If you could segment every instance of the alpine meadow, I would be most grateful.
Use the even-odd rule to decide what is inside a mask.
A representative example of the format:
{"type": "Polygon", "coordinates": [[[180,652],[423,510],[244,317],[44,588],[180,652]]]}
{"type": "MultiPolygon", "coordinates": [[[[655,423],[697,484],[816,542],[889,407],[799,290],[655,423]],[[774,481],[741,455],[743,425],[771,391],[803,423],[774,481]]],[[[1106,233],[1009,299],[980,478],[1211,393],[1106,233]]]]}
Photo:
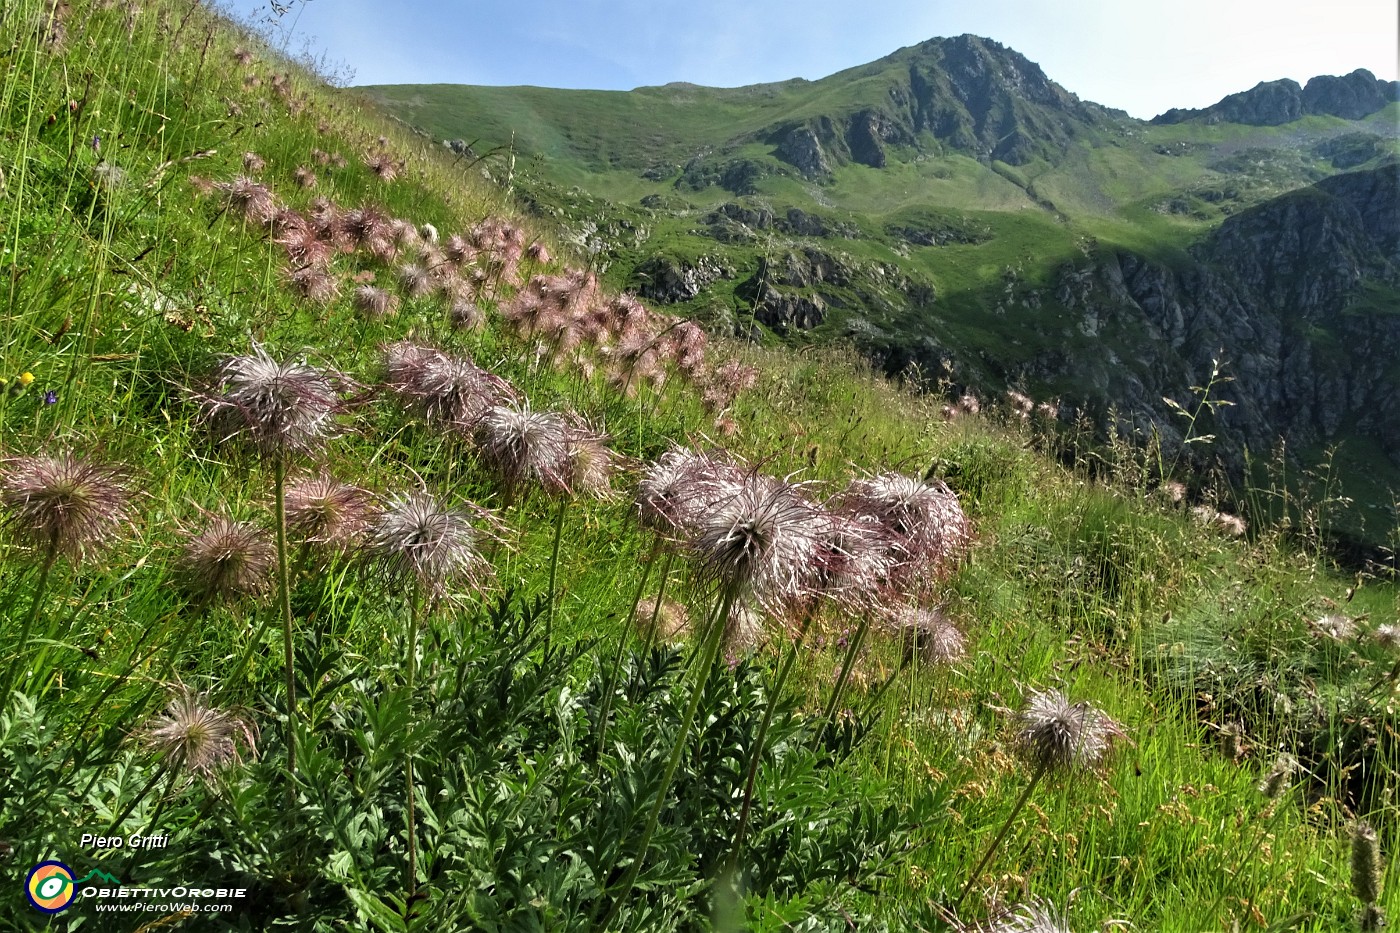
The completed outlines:
{"type": "Polygon", "coordinates": [[[1271,85],[1147,123],[1073,97],[1015,52],[978,37],[939,38],[830,78],[725,90],[676,85],[621,93],[423,85],[351,89],[200,0],[8,0],[0,10],[0,762],[0,931],[1023,931],[1376,931],[1400,911],[1400,622],[1395,298],[1400,285],[1395,87],[1366,73],[1271,85]]]}

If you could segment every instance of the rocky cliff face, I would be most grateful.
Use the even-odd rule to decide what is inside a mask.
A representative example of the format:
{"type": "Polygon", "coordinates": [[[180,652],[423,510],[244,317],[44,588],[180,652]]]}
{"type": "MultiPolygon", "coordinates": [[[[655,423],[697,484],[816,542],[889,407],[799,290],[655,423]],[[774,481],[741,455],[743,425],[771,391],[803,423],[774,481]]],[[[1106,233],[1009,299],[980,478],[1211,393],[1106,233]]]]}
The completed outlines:
{"type": "Polygon", "coordinates": [[[1081,317],[1081,328],[1116,349],[1096,357],[1046,353],[1007,377],[1035,382],[1075,381],[1084,386],[1091,408],[1111,402],[1140,423],[1153,423],[1168,441],[1181,439],[1182,422],[1162,402],[1163,395],[1189,405],[1191,386],[1204,384],[1216,359],[1233,380],[1215,392],[1234,404],[1219,414],[1220,453],[1238,467],[1245,444],[1257,453],[1269,450],[1281,434],[1294,448],[1331,443],[1343,433],[1376,436],[1396,467],[1400,467],[1400,292],[1400,168],[1392,167],[1337,176],[1233,216],[1195,251],[1195,262],[1175,270],[1123,251],[1097,256],[1062,272],[1052,298],[1081,317]]]}
{"type": "Polygon", "coordinates": [[[991,40],[967,35],[929,41],[867,66],[867,71],[898,63],[880,105],[773,126],[764,136],[778,155],[811,180],[828,178],[834,166],[852,162],[879,168],[886,166],[889,146],[918,146],[922,134],[929,134],[947,146],[985,160],[995,159],[1019,166],[1038,156],[1053,159],[1078,132],[1107,119],[1105,108],[1083,102],[1048,79],[1037,64],[991,40]]]}
{"type": "Polygon", "coordinates": [[[1173,124],[1191,121],[1209,123],[1229,122],[1263,126],[1275,126],[1294,121],[1306,115],[1326,115],[1355,120],[1374,113],[1393,101],[1400,99],[1400,82],[1378,80],[1372,73],[1363,68],[1344,76],[1320,76],[1310,79],[1305,87],[1290,79],[1262,82],[1250,90],[1229,95],[1211,107],[1200,109],[1172,109],[1150,121],[1157,124],[1173,124]]]}

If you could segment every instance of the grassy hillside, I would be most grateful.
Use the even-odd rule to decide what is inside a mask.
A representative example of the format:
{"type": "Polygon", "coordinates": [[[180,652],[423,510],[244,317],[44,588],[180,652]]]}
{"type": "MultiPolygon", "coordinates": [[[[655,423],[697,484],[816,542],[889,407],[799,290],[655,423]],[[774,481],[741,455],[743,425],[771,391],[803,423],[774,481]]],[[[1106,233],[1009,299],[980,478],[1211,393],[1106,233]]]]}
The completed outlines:
{"type": "MultiPolygon", "coordinates": [[[[1339,173],[1392,164],[1400,152],[1395,103],[1360,121],[1312,116],[1278,127],[1196,122],[1157,126],[1075,100],[1010,50],[963,36],[923,44],[825,78],[728,89],[678,85],[622,92],[414,85],[363,88],[370,98],[433,139],[471,144],[473,155],[500,166],[540,220],[577,244],[613,287],[637,289],[719,329],[751,329],[790,343],[848,341],[893,373],[914,360],[925,370],[946,366],[957,385],[986,395],[1012,388],[1060,401],[1112,432],[1107,411],[1134,385],[1150,385],[1129,420],[1170,423],[1173,415],[1155,401],[1203,381],[1211,359],[1153,337],[1158,320],[1127,328],[1084,321],[1084,307],[1062,303],[1064,276],[1127,252],[1179,273],[1193,272],[1212,233],[1227,219],[1339,173]],[[844,261],[849,282],[755,282],[764,266],[806,249],[844,261]],[[819,135],[830,170],[798,167],[786,140],[801,125],[819,135]],[[846,124],[868,114],[886,135],[878,159],[856,157],[846,124]],[[684,290],[653,290],[658,260],[683,273],[707,263],[713,269],[684,290]],[[923,106],[946,109],[922,126],[904,126],[922,80],[939,88],[923,106]],[[1133,375],[1115,384],[1094,362],[1109,353],[1133,375]],[[1030,142],[1003,161],[992,148],[998,139],[1030,142]],[[786,304],[760,310],[755,299],[778,288],[786,304]],[[1162,385],[1163,372],[1193,372],[1162,385]]],[[[1320,435],[1295,446],[1342,449],[1343,481],[1361,505],[1343,510],[1337,527],[1350,541],[1374,552],[1392,532],[1386,490],[1400,483],[1393,454],[1370,455],[1370,429],[1295,433],[1320,435]]],[[[1225,346],[1226,356],[1238,364],[1251,347],[1225,346]]],[[[1275,412],[1272,434],[1294,434],[1275,412]]],[[[1112,316],[1115,296],[1099,296],[1112,316]]],[[[1319,355],[1330,337],[1316,333],[1319,355]]],[[[1242,450],[1229,452],[1237,473],[1242,450]]]]}
{"type": "MultiPolygon", "coordinates": [[[[1303,503],[1299,534],[1234,529],[1230,517],[1178,505],[1129,446],[1094,453],[1032,413],[965,406],[890,382],[839,348],[789,349],[711,338],[597,284],[577,247],[523,217],[505,188],[507,160],[467,163],[266,49],[196,3],[16,2],[0,19],[10,50],[0,89],[0,227],[6,300],[0,343],[0,876],[0,928],[264,930],[1032,929],[1101,929],[1338,931],[1393,905],[1397,870],[1396,567],[1341,576],[1320,544],[1337,502],[1322,485],[1303,503]],[[53,859],[70,871],[77,900],[53,921],[26,901],[67,897],[30,870],[53,859]],[[139,913],[98,908],[167,903],[141,887],[242,890],[139,913]],[[1372,851],[1362,820],[1379,834],[1378,877],[1351,869],[1372,851]]],[[[1021,189],[951,156],[945,181],[968,194],[966,223],[1074,250],[1075,238],[1037,212],[972,212],[978,186],[1012,205],[1021,189]]],[[[963,243],[956,272],[970,288],[1014,254],[974,261],[979,245],[963,243]]],[[[1265,466],[1249,494],[1267,504],[1292,495],[1288,477],[1265,466]]],[[[921,204],[890,195],[885,222],[927,223],[921,204]]],[[[636,216],[681,230],[700,203],[636,216]]],[[[892,246],[851,242],[852,262],[887,262],[892,246]]],[[[875,183],[857,169],[832,186],[834,219],[843,187],[875,183]]]]}

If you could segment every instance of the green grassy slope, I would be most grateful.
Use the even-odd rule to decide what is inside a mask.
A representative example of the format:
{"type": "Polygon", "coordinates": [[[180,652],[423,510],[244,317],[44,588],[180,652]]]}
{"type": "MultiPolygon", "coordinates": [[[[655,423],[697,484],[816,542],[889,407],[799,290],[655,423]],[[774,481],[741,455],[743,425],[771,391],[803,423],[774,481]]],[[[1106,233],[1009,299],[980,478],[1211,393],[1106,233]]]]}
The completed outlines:
{"type": "MultiPolygon", "coordinates": [[[[535,275],[556,276],[583,259],[512,204],[498,159],[473,167],[287,62],[195,3],[17,2],[3,12],[12,51],[0,88],[0,262],[6,299],[0,346],[0,883],[0,930],[53,928],[23,897],[27,871],[43,859],[115,875],[124,886],[227,885],[248,889],[227,915],[102,914],[83,899],[56,921],[95,930],[356,929],[938,929],[999,919],[1041,897],[1074,929],[1231,930],[1251,924],[1329,933],[1353,923],[1347,826],[1363,817],[1380,829],[1385,892],[1398,891],[1396,786],[1395,567],[1353,578],[1328,565],[1320,540],[1334,502],[1310,499],[1297,536],[1260,529],[1235,539],[1150,488],[1141,453],[1124,446],[1099,454],[1041,420],[995,409],[945,419],[941,399],[886,381],[852,352],[711,340],[702,375],[725,363],[754,367],[755,385],[716,411],[712,383],[663,362],[667,382],[616,378],[622,341],[572,362],[548,334],[525,334],[508,312],[535,275]],[[672,446],[719,449],[824,501],[855,478],[892,470],[947,479],[972,526],[969,551],[900,602],[938,607],[966,639],[961,659],[909,658],[881,614],[820,598],[798,645],[795,619],[761,618],[761,638],[700,672],[703,640],[693,634],[665,653],[627,624],[638,597],[667,592],[698,617],[715,604],[694,550],[659,545],[633,502],[643,469],[672,446]],[[322,469],[369,492],[380,509],[410,490],[492,510],[500,542],[479,542],[484,590],[459,582],[434,606],[375,571],[362,542],[336,552],[292,536],[285,607],[273,575],[277,469],[198,417],[217,361],[257,347],[354,379],[325,446],[291,462],[293,480],[322,469]],[[537,411],[570,411],[606,435],[620,462],[612,496],[569,499],[505,488],[478,440],[397,403],[385,381],[381,346],[405,338],[436,346],[508,380],[537,411]],[[99,547],[58,557],[24,490],[35,458],[67,452],[116,466],[135,499],[99,547]],[[1100,764],[1043,777],[1017,753],[1016,714],[1030,693],[1052,689],[1106,711],[1125,734],[1100,764]],[[299,217],[367,208],[410,222],[373,246],[330,233],[323,271],[339,290],[315,300],[284,248],[296,221],[262,222],[253,199],[261,189],[299,217]],[[250,522],[262,542],[243,597],[205,601],[186,546],[214,513],[250,522]],[[484,319],[475,329],[453,325],[457,292],[418,294],[404,264],[450,265],[417,231],[426,224],[441,237],[512,229],[563,259],[489,246],[454,269],[484,319]],[[217,710],[215,736],[159,718],[185,688],[217,710]],[[735,846],[749,761],[757,761],[750,832],[735,882],[716,881],[735,846]],[[169,834],[168,849],[97,851],[81,834],[169,834]],[[1291,786],[1272,800],[1256,789],[1284,751],[1302,762],[1291,786]],[[370,282],[397,297],[397,314],[374,316],[355,304],[355,289],[370,282]],[[288,710],[283,651],[291,647],[297,702],[288,710]],[[391,180],[365,165],[381,156],[405,163],[391,180]],[[980,873],[973,870],[1006,824],[1007,838],[980,873]]],[[[958,244],[956,289],[994,278],[1022,239],[1075,250],[1074,236],[1038,210],[973,215],[1003,235],[982,245],[958,244]]],[[[1016,195],[954,157],[952,184],[1016,195]]],[[[892,197],[878,222],[919,219],[918,204],[892,197]]],[[[851,241],[853,259],[890,262],[892,245],[851,241]]],[[[1265,470],[1250,495],[1281,498],[1286,477],[1265,470]]],[[[680,232],[691,218],[637,209],[636,217],[680,232]]],[[[954,325],[970,344],[986,324],[971,314],[954,325]]],[[[874,184],[859,170],[832,186],[874,184]]]]}

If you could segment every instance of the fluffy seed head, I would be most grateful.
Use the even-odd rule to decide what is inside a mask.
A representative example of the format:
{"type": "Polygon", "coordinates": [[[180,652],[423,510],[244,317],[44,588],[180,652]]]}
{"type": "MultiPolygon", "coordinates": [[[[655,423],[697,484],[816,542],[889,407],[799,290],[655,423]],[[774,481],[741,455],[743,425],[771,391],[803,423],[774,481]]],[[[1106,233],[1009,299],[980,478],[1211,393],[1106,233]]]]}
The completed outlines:
{"type": "Polygon", "coordinates": [[[547,247],[541,242],[535,241],[526,249],[526,254],[531,260],[542,264],[546,264],[550,262],[552,257],[547,247]]]}
{"type": "Polygon", "coordinates": [[[893,540],[887,527],[874,517],[838,509],[826,510],[825,524],[827,535],[823,542],[822,574],[820,588],[825,595],[852,609],[863,610],[876,608],[888,596],[886,583],[895,564],[891,554],[893,540]]]}
{"type": "Polygon", "coordinates": [[[718,502],[731,498],[737,492],[745,473],[721,454],[699,452],[682,448],[675,448],[665,453],[658,461],[647,466],[639,483],[636,500],[642,524],[662,534],[693,533],[698,526],[699,519],[718,502]]]}
{"type": "Polygon", "coordinates": [[[1373,637],[1377,644],[1385,648],[1393,650],[1400,647],[1400,625],[1386,623],[1378,626],[1373,632],[1373,637]]]}
{"type": "Polygon", "coordinates": [[[1059,690],[1032,693],[1025,708],[1018,716],[1016,740],[1022,753],[1032,766],[1039,770],[1064,770],[1079,766],[1086,767],[1096,764],[1106,754],[1114,740],[1125,736],[1122,726],[1087,702],[1070,703],[1059,690]]]}
{"type": "Polygon", "coordinates": [[[1277,758],[1258,786],[1259,792],[1268,799],[1276,799],[1286,792],[1292,783],[1293,777],[1299,766],[1297,760],[1291,755],[1284,753],[1277,758]]]}
{"type": "Polygon", "coordinates": [[[815,595],[820,574],[825,530],[824,513],[805,498],[797,485],[753,472],[745,476],[732,496],[717,503],[699,518],[694,535],[686,543],[695,559],[700,579],[746,595],[753,603],[777,615],[815,595]]]}
{"type": "Polygon", "coordinates": [[[294,292],[313,303],[323,305],[332,301],[339,294],[339,284],[336,278],[321,267],[314,265],[305,265],[290,270],[287,274],[287,282],[294,292]]]}
{"type": "Polygon", "coordinates": [[[572,470],[570,446],[574,425],[563,413],[533,411],[528,402],[510,402],[490,408],[478,426],[478,445],[483,460],[497,475],[510,495],[524,482],[532,482],[553,493],[566,492],[572,470]]]}
{"type": "Polygon", "coordinates": [[[722,636],[722,642],[727,653],[747,652],[756,649],[763,642],[765,633],[762,615],[751,607],[737,602],[732,609],[722,636]]]}
{"type": "Polygon", "coordinates": [[[480,586],[491,576],[491,567],[479,551],[482,540],[494,537],[495,521],[486,511],[469,504],[465,508],[449,506],[430,493],[419,491],[394,496],[384,510],[371,523],[368,552],[387,579],[394,582],[413,582],[432,598],[442,597],[451,587],[462,584],[475,588],[480,586]],[[473,526],[473,516],[488,529],[484,532],[473,526]]]}
{"type": "Polygon", "coordinates": [[[462,431],[473,431],[492,407],[514,395],[514,390],[505,380],[483,370],[467,359],[407,341],[400,341],[384,347],[385,385],[401,401],[418,411],[425,421],[462,431]]]}
{"type": "Polygon", "coordinates": [[[71,560],[81,560],[108,546],[128,519],[131,498],[122,470],[80,458],[68,451],[54,456],[33,456],[10,458],[0,462],[0,501],[7,513],[4,524],[14,537],[46,553],[62,554],[71,560]]]}
{"type": "Polygon", "coordinates": [[[403,167],[403,163],[394,159],[390,154],[383,152],[376,152],[365,157],[364,163],[369,170],[381,180],[385,182],[393,181],[399,174],[403,167]]]}
{"type": "Polygon", "coordinates": [[[485,321],[485,316],[477,304],[465,298],[458,298],[452,302],[448,313],[449,321],[454,329],[461,330],[474,330],[482,326],[485,321]]]}
{"type": "Polygon", "coordinates": [[[311,189],[316,187],[318,183],[318,178],[314,171],[305,166],[300,166],[295,170],[294,177],[295,183],[300,187],[304,189],[311,189]]]}
{"type": "Polygon", "coordinates": [[[260,226],[271,223],[278,213],[279,207],[269,188],[246,176],[239,176],[232,181],[215,183],[213,187],[222,193],[229,208],[241,214],[248,223],[260,226]]]}
{"type": "Polygon", "coordinates": [[[1315,630],[1322,636],[1338,641],[1346,641],[1354,637],[1358,631],[1355,621],[1347,616],[1335,613],[1329,613],[1320,617],[1314,624],[1315,630]]]}
{"type": "Polygon", "coordinates": [[[356,308],[366,316],[372,319],[379,319],[397,314],[399,304],[399,300],[397,296],[385,290],[368,284],[357,287],[354,293],[353,302],[356,308]]]}
{"type": "Polygon", "coordinates": [[[321,473],[299,479],[289,484],[285,494],[285,506],[288,534],[296,539],[337,548],[350,547],[361,539],[369,525],[374,496],[366,489],[341,482],[326,474],[321,473]]]}
{"type": "Polygon", "coordinates": [[[264,531],[249,523],[239,522],[225,516],[213,516],[204,529],[186,543],[177,565],[177,571],[185,590],[201,602],[231,601],[245,597],[257,597],[269,590],[276,561],[275,548],[264,531]]]}
{"type": "Polygon", "coordinates": [[[656,598],[648,598],[639,602],[634,619],[639,636],[648,641],[654,639],[670,643],[684,640],[691,632],[691,622],[685,607],[671,600],[663,600],[658,608],[656,598]],[[655,624],[653,635],[653,619],[655,624]]]}
{"type": "Polygon", "coordinates": [[[415,263],[402,264],[398,269],[398,280],[405,293],[411,297],[424,297],[432,291],[432,280],[427,270],[422,266],[415,263]]]}
{"type": "Polygon", "coordinates": [[[888,528],[893,542],[891,553],[894,563],[890,581],[897,583],[925,581],[945,576],[965,551],[970,541],[970,525],[953,492],[941,481],[928,482],[899,473],[887,473],[852,482],[846,493],[843,507],[853,514],[874,517],[888,528]]]}
{"type": "Polygon", "coordinates": [[[251,174],[255,174],[262,171],[265,167],[265,160],[256,153],[251,151],[247,151],[242,154],[242,163],[245,171],[251,174]]]}
{"type": "Polygon", "coordinates": [[[937,666],[949,664],[962,659],[966,653],[965,637],[961,631],[937,609],[926,609],[902,607],[893,614],[889,621],[890,628],[902,642],[906,664],[918,656],[926,664],[937,666]]]}
{"type": "Polygon", "coordinates": [[[1037,899],[1019,907],[1015,912],[994,922],[987,933],[1071,933],[1069,926],[1049,904],[1037,899]]]}
{"type": "Polygon", "coordinates": [[[568,492],[573,495],[583,495],[604,498],[611,494],[611,478],[616,465],[615,454],[606,446],[607,436],[580,424],[570,425],[567,442],[567,468],[566,483],[568,492]]]}
{"type": "Polygon", "coordinates": [[[289,451],[304,452],[316,448],[331,434],[334,418],[343,407],[336,385],[346,383],[345,377],[323,371],[302,362],[277,363],[261,346],[254,345],[251,355],[226,357],[216,371],[214,379],[215,388],[200,397],[201,415],[220,442],[237,437],[245,440],[262,455],[279,456],[289,451]]]}
{"type": "Polygon", "coordinates": [[[153,718],[140,733],[140,743],[176,771],[190,774],[211,781],[220,769],[242,760],[242,751],[255,756],[258,734],[255,723],[244,714],[219,709],[209,704],[208,699],[189,690],[181,690],[171,701],[165,712],[153,718]]]}

